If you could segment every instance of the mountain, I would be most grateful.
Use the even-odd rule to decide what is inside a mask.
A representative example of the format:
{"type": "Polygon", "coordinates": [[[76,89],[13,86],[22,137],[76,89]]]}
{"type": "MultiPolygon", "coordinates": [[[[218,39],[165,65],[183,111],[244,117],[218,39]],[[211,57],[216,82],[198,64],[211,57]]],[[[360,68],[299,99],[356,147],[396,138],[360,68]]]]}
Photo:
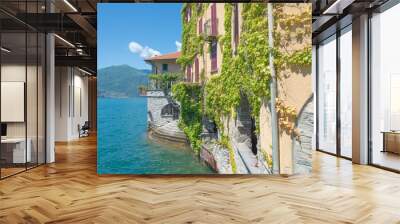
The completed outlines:
{"type": "Polygon", "coordinates": [[[148,81],[148,76],[151,72],[150,70],[140,69],[133,68],[128,65],[119,65],[103,68],[98,70],[98,97],[122,98],[133,97],[138,96],[138,85],[147,85],[148,81]]]}
{"type": "Polygon", "coordinates": [[[147,75],[152,73],[152,71],[148,69],[140,69],[139,71],[143,72],[143,73],[147,74],[147,75]]]}

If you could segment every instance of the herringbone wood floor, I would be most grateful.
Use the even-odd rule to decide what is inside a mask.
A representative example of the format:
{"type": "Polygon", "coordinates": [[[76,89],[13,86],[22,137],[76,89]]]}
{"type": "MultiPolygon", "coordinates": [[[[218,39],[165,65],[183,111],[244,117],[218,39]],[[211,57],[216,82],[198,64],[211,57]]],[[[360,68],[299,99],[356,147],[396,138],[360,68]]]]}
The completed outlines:
{"type": "Polygon", "coordinates": [[[80,141],[57,145],[57,163],[40,167],[10,178],[0,181],[0,223],[173,223],[382,223],[400,223],[400,175],[368,166],[353,165],[348,161],[317,152],[314,157],[314,170],[312,174],[304,176],[281,177],[273,176],[150,176],[97,176],[96,171],[96,141],[93,136],[80,141]]]}

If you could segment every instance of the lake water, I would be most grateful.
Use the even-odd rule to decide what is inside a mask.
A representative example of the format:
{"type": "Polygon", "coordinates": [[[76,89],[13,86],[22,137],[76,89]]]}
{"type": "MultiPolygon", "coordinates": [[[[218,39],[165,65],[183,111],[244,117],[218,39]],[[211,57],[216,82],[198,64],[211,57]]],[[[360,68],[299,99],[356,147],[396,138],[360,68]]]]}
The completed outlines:
{"type": "Polygon", "coordinates": [[[116,99],[98,98],[98,156],[97,165],[99,174],[203,174],[214,173],[211,169],[200,161],[190,148],[180,148],[163,144],[158,144],[148,139],[147,134],[147,99],[143,97],[123,99],[116,99]]]}

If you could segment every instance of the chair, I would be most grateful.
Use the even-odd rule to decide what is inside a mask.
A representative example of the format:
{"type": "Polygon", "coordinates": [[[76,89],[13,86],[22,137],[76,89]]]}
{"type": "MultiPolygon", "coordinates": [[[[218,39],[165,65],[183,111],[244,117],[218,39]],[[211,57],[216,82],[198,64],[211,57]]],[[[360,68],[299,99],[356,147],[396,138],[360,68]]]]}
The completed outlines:
{"type": "Polygon", "coordinates": [[[78,123],[78,126],[79,138],[83,137],[87,137],[89,135],[89,131],[90,127],[89,121],[85,121],[84,125],[82,126],[81,127],[78,123]]]}

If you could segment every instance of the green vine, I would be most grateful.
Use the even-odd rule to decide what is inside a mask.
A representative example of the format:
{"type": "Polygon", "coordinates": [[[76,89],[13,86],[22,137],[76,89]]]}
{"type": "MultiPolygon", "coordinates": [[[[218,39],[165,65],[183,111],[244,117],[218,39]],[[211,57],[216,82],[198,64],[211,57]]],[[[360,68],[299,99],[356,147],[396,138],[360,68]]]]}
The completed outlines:
{"type": "Polygon", "coordinates": [[[173,83],[182,80],[183,76],[183,74],[181,73],[173,73],[167,72],[169,73],[155,74],[150,74],[148,77],[151,83],[158,89],[162,89],[166,94],[170,92],[173,83]]]}
{"type": "Polygon", "coordinates": [[[138,91],[139,95],[143,95],[142,96],[146,95],[146,92],[148,89],[146,85],[139,85],[138,87],[138,91]]]}
{"type": "Polygon", "coordinates": [[[224,135],[221,138],[221,140],[219,142],[220,145],[225,148],[228,149],[229,154],[229,158],[230,164],[232,168],[232,172],[235,173],[237,173],[237,167],[235,158],[234,151],[231,145],[228,137],[224,135]]]}
{"type": "MultiPolygon", "coordinates": [[[[216,123],[221,135],[220,144],[229,150],[232,169],[236,172],[236,164],[233,151],[228,138],[225,134],[222,119],[234,117],[242,99],[246,97],[250,105],[252,118],[256,121],[256,132],[259,133],[259,116],[262,101],[270,99],[270,85],[271,75],[269,63],[269,56],[271,52],[274,56],[274,63],[278,78],[283,77],[287,69],[291,70],[293,66],[311,66],[311,46],[300,48],[311,33],[311,7],[299,13],[287,14],[283,8],[288,7],[299,7],[294,4],[273,4],[274,20],[274,48],[269,48],[268,37],[267,4],[263,3],[241,4],[242,8],[241,13],[242,23],[239,41],[235,55],[232,46],[232,25],[233,3],[224,3],[225,14],[224,21],[224,28],[225,32],[223,36],[218,36],[217,40],[222,49],[222,62],[220,74],[206,80],[203,69],[201,76],[201,82],[204,86],[204,92],[200,86],[180,83],[173,86],[173,95],[181,104],[181,113],[180,124],[188,137],[194,149],[199,150],[201,142],[200,136],[201,132],[201,117],[205,115],[216,123]],[[200,101],[204,99],[205,103],[203,109],[200,101]]],[[[207,8],[208,4],[190,3],[185,3],[182,12],[183,29],[182,36],[182,46],[181,57],[177,60],[183,68],[193,63],[194,58],[198,55],[204,54],[203,49],[207,40],[201,35],[197,35],[198,21],[207,8]],[[192,11],[188,22],[186,15],[187,10],[192,11]]],[[[293,119],[285,119],[292,113],[290,105],[285,105],[280,114],[280,121],[291,130],[293,119]]],[[[265,154],[266,161],[270,163],[271,157],[265,154]]]]}
{"type": "Polygon", "coordinates": [[[202,131],[202,118],[201,103],[202,95],[201,86],[197,84],[192,84],[180,82],[181,83],[174,84],[172,88],[172,95],[174,99],[180,102],[180,111],[179,126],[184,132],[188,138],[192,148],[197,153],[199,152],[201,144],[201,140],[200,136],[202,131]]]}
{"type": "Polygon", "coordinates": [[[242,16],[243,20],[240,41],[237,51],[237,55],[232,55],[232,4],[226,3],[224,23],[225,35],[221,38],[220,43],[222,47],[223,61],[220,75],[212,78],[206,83],[206,111],[209,117],[214,119],[221,126],[220,118],[224,116],[234,115],[242,97],[246,97],[249,101],[251,109],[251,115],[255,119],[257,132],[259,132],[259,113],[262,99],[269,99],[269,95],[270,91],[269,84],[271,77],[269,67],[269,55],[271,51],[274,56],[274,61],[278,76],[280,76],[279,72],[286,68],[294,65],[303,66],[307,66],[311,64],[311,48],[307,46],[306,48],[294,51],[285,51],[285,44],[291,42],[293,36],[296,38],[301,30],[292,28],[297,26],[302,27],[310,27],[310,12],[306,10],[300,14],[283,16],[283,4],[274,4],[274,17],[275,19],[274,30],[281,29],[279,32],[274,32],[275,47],[271,50],[268,46],[268,28],[266,12],[268,7],[265,3],[242,4],[242,16]]]}
{"type": "Polygon", "coordinates": [[[203,53],[203,48],[205,40],[201,35],[197,35],[198,20],[204,13],[208,5],[209,4],[195,3],[185,3],[182,8],[181,15],[183,27],[182,32],[182,43],[181,56],[176,61],[184,68],[189,65],[193,63],[195,56],[203,53]],[[192,12],[189,21],[187,21],[186,15],[188,10],[192,12]]]}
{"type": "Polygon", "coordinates": [[[294,65],[307,66],[311,65],[312,61],[312,57],[311,48],[308,47],[301,50],[294,51],[293,53],[284,56],[284,59],[288,65],[294,65]]]}
{"type": "Polygon", "coordinates": [[[272,169],[273,164],[272,157],[265,149],[262,149],[260,150],[264,158],[266,167],[269,167],[267,168],[272,169]]]}
{"type": "Polygon", "coordinates": [[[311,65],[312,57],[311,47],[307,46],[301,49],[293,50],[293,45],[299,44],[302,45],[308,41],[304,41],[310,39],[311,31],[312,27],[311,16],[311,7],[303,7],[302,13],[290,14],[286,12],[284,7],[301,7],[297,4],[276,4],[274,6],[275,25],[280,31],[275,33],[275,39],[279,41],[279,49],[274,53],[280,56],[275,62],[279,71],[288,68],[290,69],[294,66],[303,66],[303,67],[311,65]]]}
{"type": "Polygon", "coordinates": [[[279,123],[280,131],[292,136],[296,138],[296,140],[299,140],[300,136],[300,132],[299,131],[295,126],[295,122],[297,118],[296,108],[295,107],[286,105],[281,99],[277,98],[276,101],[276,108],[279,119],[279,123]]]}
{"type": "Polygon", "coordinates": [[[269,62],[268,33],[266,15],[266,4],[259,3],[255,4],[243,4],[242,16],[243,20],[241,37],[236,56],[232,54],[232,21],[232,4],[225,3],[225,13],[224,24],[225,34],[221,39],[223,59],[222,63],[221,74],[206,83],[206,111],[209,117],[214,119],[217,124],[221,124],[220,120],[222,116],[236,115],[236,110],[240,103],[242,97],[247,97],[251,107],[251,115],[256,121],[257,133],[259,130],[259,114],[261,103],[261,99],[269,96],[269,83],[270,79],[269,62]]]}

